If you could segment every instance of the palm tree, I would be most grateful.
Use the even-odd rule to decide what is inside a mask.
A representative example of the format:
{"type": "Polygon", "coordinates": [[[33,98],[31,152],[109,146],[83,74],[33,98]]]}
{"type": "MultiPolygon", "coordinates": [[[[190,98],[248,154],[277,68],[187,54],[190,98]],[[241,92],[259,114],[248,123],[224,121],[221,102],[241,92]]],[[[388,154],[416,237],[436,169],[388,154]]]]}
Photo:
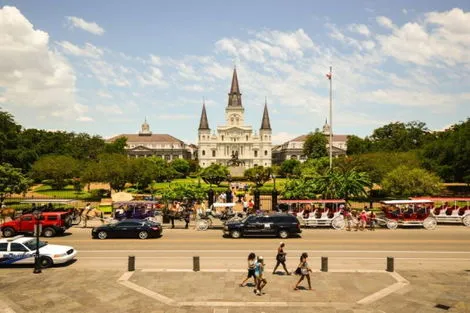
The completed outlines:
{"type": "Polygon", "coordinates": [[[318,183],[319,190],[323,198],[341,198],[348,201],[350,197],[368,196],[366,188],[371,186],[371,182],[367,173],[363,172],[358,172],[353,168],[349,169],[345,169],[341,170],[335,169],[330,170],[324,175],[319,178],[318,183]]]}

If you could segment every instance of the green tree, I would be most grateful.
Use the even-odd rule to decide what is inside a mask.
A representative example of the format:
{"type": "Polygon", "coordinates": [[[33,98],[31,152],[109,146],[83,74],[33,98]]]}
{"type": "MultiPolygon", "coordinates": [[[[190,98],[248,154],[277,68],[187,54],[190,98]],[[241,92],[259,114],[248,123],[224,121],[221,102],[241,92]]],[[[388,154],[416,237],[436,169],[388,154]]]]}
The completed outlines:
{"type": "Polygon", "coordinates": [[[129,160],[126,155],[118,154],[100,154],[98,157],[98,164],[97,168],[99,181],[109,183],[111,188],[117,191],[121,191],[125,189],[125,184],[130,180],[131,172],[131,168],[129,160]]]}
{"type": "Polygon", "coordinates": [[[257,166],[252,168],[245,170],[244,175],[249,181],[253,182],[256,186],[256,187],[260,187],[264,185],[264,183],[271,179],[271,177],[272,171],[270,167],[257,166]]]}
{"type": "Polygon", "coordinates": [[[178,172],[172,168],[168,162],[161,158],[154,156],[148,158],[148,160],[152,161],[156,165],[155,180],[158,182],[168,182],[172,180],[178,176],[178,172]]]}
{"type": "Polygon", "coordinates": [[[386,175],[382,181],[381,186],[385,193],[391,196],[401,197],[420,196],[426,195],[426,196],[438,194],[440,190],[440,180],[438,176],[421,168],[410,168],[406,166],[400,166],[393,170],[386,175]]]}
{"type": "Polygon", "coordinates": [[[314,133],[310,133],[308,134],[303,146],[303,151],[304,155],[308,158],[313,159],[328,156],[327,148],[328,140],[325,135],[317,131],[314,133]]]}
{"type": "Polygon", "coordinates": [[[416,121],[406,123],[398,122],[391,123],[379,128],[375,129],[370,139],[374,150],[377,151],[407,151],[421,148],[426,143],[430,137],[430,133],[425,124],[426,123],[416,121]]]}
{"type": "Polygon", "coordinates": [[[57,190],[61,190],[67,185],[67,181],[77,176],[79,167],[77,160],[69,156],[57,155],[49,155],[41,158],[34,163],[31,170],[31,174],[33,179],[40,180],[52,180],[51,186],[57,190]]]}
{"type": "Polygon", "coordinates": [[[354,169],[340,170],[342,169],[334,168],[318,179],[318,190],[324,199],[332,199],[341,198],[347,201],[351,198],[364,197],[368,197],[367,189],[371,187],[371,182],[366,172],[359,172],[354,169]]]}
{"type": "Polygon", "coordinates": [[[294,175],[295,169],[301,165],[300,161],[296,159],[289,159],[284,161],[283,161],[280,166],[279,173],[281,176],[286,177],[294,175]]]}
{"type": "Polygon", "coordinates": [[[170,166],[178,173],[178,176],[183,178],[188,176],[190,172],[190,165],[188,161],[184,159],[178,159],[180,158],[176,159],[175,159],[170,162],[170,166]]]}
{"type": "Polygon", "coordinates": [[[21,167],[21,165],[17,158],[18,151],[17,150],[18,146],[17,142],[21,131],[21,126],[15,123],[13,116],[7,112],[0,111],[0,163],[8,163],[16,167],[21,167]]]}
{"type": "Polygon", "coordinates": [[[463,182],[470,183],[470,164],[469,160],[470,152],[470,117],[464,122],[454,125],[444,132],[434,133],[434,141],[429,141],[424,147],[420,156],[424,168],[437,173],[444,181],[451,182],[463,182]]]}
{"type": "Polygon", "coordinates": [[[354,135],[351,135],[347,137],[347,155],[360,154],[366,153],[370,151],[371,147],[370,148],[371,144],[370,141],[367,137],[364,139],[354,135]]]}
{"type": "Polygon", "coordinates": [[[200,175],[204,182],[208,183],[206,184],[214,185],[218,186],[222,181],[226,180],[228,175],[230,174],[229,169],[225,166],[218,164],[211,164],[211,165],[203,169],[200,175]]]}
{"type": "Polygon", "coordinates": [[[15,168],[9,163],[2,163],[0,166],[0,203],[3,203],[4,199],[14,194],[18,194],[27,192],[32,182],[29,178],[22,174],[21,169],[15,168]]]}
{"type": "Polygon", "coordinates": [[[123,154],[126,152],[125,148],[127,144],[127,137],[120,137],[110,143],[105,143],[105,145],[104,152],[109,153],[114,153],[123,154]]]}
{"type": "Polygon", "coordinates": [[[134,159],[129,159],[130,172],[129,173],[129,181],[137,187],[137,189],[141,190],[145,189],[156,180],[158,169],[157,164],[151,160],[147,158],[138,158],[134,159]]]}
{"type": "Polygon", "coordinates": [[[318,186],[315,180],[313,179],[299,178],[301,179],[290,179],[285,183],[284,188],[281,193],[284,199],[316,199],[318,194],[318,186]]]}

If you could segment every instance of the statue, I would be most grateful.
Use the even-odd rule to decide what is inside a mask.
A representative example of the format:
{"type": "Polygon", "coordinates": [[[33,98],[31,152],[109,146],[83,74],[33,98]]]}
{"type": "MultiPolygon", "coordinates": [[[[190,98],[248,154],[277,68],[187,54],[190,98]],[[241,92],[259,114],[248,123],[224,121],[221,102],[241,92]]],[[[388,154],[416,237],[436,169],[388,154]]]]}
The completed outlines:
{"type": "Polygon", "coordinates": [[[232,154],[231,158],[227,163],[228,166],[240,166],[241,164],[245,165],[245,162],[241,160],[239,160],[238,155],[238,151],[234,151],[232,154]]]}

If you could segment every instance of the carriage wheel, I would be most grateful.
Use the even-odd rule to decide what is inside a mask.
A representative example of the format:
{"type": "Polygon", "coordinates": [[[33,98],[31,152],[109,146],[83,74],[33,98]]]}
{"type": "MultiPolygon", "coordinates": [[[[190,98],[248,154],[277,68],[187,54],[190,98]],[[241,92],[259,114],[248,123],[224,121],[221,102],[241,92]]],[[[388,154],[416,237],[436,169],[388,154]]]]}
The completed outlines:
{"type": "Polygon", "coordinates": [[[392,229],[393,230],[397,229],[398,225],[398,222],[394,220],[387,220],[386,225],[388,229],[392,229]]]}
{"type": "Polygon", "coordinates": [[[434,230],[437,226],[437,220],[435,218],[429,217],[423,221],[423,227],[428,230],[434,230]]]}
{"type": "Polygon", "coordinates": [[[345,228],[345,222],[343,217],[339,216],[337,216],[332,220],[331,225],[335,230],[341,230],[345,228]]]}
{"type": "Polygon", "coordinates": [[[470,227],[470,214],[465,216],[462,219],[463,224],[468,227],[470,227]]]}
{"type": "Polygon", "coordinates": [[[78,214],[74,215],[73,214],[72,221],[72,225],[79,225],[81,222],[81,216],[78,214]]]}
{"type": "Polygon", "coordinates": [[[209,226],[209,224],[208,220],[202,219],[201,219],[196,222],[196,230],[203,231],[207,230],[209,226]]]}

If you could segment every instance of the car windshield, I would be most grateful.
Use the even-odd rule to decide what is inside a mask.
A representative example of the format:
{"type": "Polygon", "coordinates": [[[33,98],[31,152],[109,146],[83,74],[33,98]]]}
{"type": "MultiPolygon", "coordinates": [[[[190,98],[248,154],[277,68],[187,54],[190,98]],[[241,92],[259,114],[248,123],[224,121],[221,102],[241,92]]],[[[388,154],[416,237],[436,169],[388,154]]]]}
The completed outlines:
{"type": "MultiPolygon", "coordinates": [[[[32,250],[36,250],[37,248],[36,244],[36,240],[34,238],[23,243],[28,249],[32,250]]],[[[41,248],[47,245],[47,243],[42,241],[39,241],[39,248],[41,248]]]]}

